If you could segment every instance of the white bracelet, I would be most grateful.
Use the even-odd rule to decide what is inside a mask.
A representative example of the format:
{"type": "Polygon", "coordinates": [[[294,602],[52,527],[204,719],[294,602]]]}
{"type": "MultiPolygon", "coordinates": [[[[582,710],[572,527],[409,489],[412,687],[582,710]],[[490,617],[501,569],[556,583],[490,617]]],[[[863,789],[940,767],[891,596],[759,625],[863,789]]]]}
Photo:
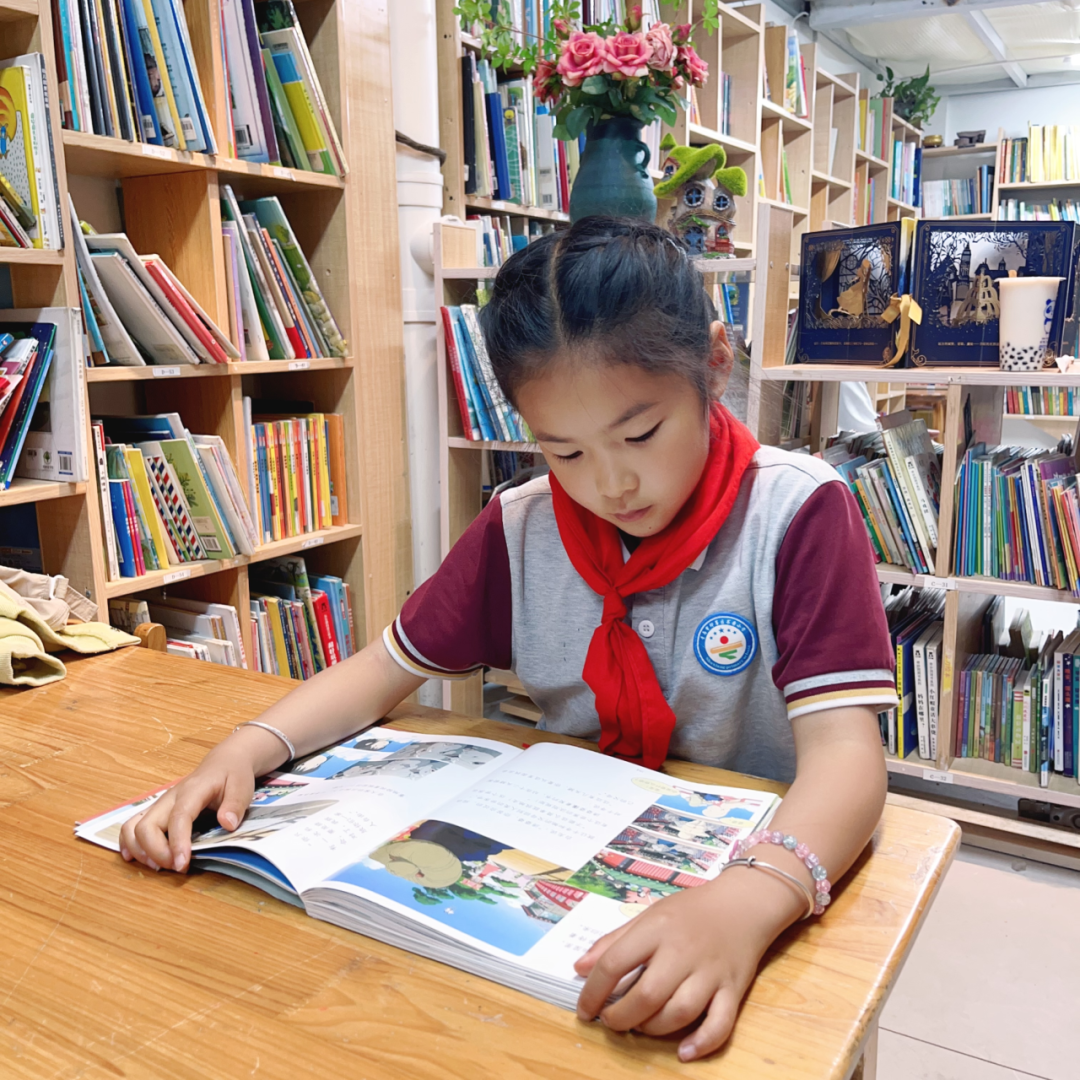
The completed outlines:
{"type": "Polygon", "coordinates": [[[784,870],[769,863],[759,860],[753,856],[731,859],[721,868],[720,873],[733,866],[745,866],[751,869],[763,870],[785,881],[794,887],[805,897],[808,907],[807,912],[802,916],[800,921],[804,920],[814,914],[815,903],[813,896],[807,887],[793,875],[784,870]]]}
{"type": "Polygon", "coordinates": [[[244,726],[255,726],[267,731],[277,737],[286,747],[289,753],[289,757],[284,764],[288,764],[296,759],[296,752],[295,747],[291,740],[280,730],[266,723],[259,721],[248,721],[237,725],[234,729],[234,733],[244,726]]]}

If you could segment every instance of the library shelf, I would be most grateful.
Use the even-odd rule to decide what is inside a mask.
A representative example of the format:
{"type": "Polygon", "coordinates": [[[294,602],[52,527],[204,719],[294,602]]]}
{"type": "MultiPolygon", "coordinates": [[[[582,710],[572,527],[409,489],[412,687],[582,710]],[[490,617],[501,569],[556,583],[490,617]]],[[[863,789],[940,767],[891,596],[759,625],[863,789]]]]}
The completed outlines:
{"type": "Polygon", "coordinates": [[[791,211],[797,216],[808,216],[808,210],[804,207],[798,205],[787,203],[781,200],[768,198],[759,196],[757,200],[758,204],[772,206],[782,209],[791,211]]]}
{"type": "Polygon", "coordinates": [[[0,5],[0,22],[5,22],[37,17],[39,13],[38,0],[5,0],[0,5]]]}
{"type": "Polygon", "coordinates": [[[446,445],[454,449],[514,451],[524,453],[542,453],[539,443],[478,440],[472,440],[459,436],[448,436],[446,445]]]}
{"type": "Polygon", "coordinates": [[[443,268],[440,273],[445,280],[471,280],[492,279],[496,277],[500,268],[493,266],[483,267],[453,268],[443,268]]]}
{"type": "Polygon", "coordinates": [[[1020,795],[1048,801],[1075,808],[1080,807],[1080,783],[1074,778],[1051,772],[1047,788],[1041,786],[1037,775],[1017,768],[979,758],[954,757],[945,773],[952,778],[949,782],[960,786],[1010,796],[1020,795]]]}
{"type": "Polygon", "coordinates": [[[1080,598],[1067,591],[1025,582],[1011,581],[981,576],[952,575],[945,577],[916,573],[905,567],[888,564],[877,564],[876,569],[879,581],[902,585],[984,595],[997,595],[1021,598],[1080,604],[1080,598]]]}
{"type": "Polygon", "coordinates": [[[178,378],[198,378],[343,369],[354,368],[355,358],[318,357],[298,360],[236,361],[225,364],[188,364],[172,366],[158,365],[147,365],[143,367],[113,366],[102,366],[87,369],[87,382],[123,382],[178,378]]]}
{"type": "Polygon", "coordinates": [[[760,370],[760,377],[766,381],[802,381],[819,382],[876,380],[891,383],[912,383],[922,385],[946,385],[953,384],[991,386],[1080,386],[1080,367],[1068,373],[1047,370],[1036,372],[1012,372],[994,368],[956,368],[934,367],[896,368],[871,368],[866,366],[831,364],[764,365],[760,370]]]}
{"type": "Polygon", "coordinates": [[[818,184],[822,183],[831,186],[847,190],[852,187],[852,183],[848,181],[815,169],[816,170],[812,170],[811,177],[813,183],[818,184]]]}
{"type": "Polygon", "coordinates": [[[524,206],[511,202],[481,196],[465,195],[465,206],[471,210],[482,210],[492,213],[500,213],[512,216],[520,216],[555,222],[569,222],[569,214],[531,206],[524,206]]]}
{"type": "Polygon", "coordinates": [[[915,748],[904,758],[900,758],[896,755],[885,751],[886,766],[889,773],[921,777],[926,771],[934,769],[936,763],[931,759],[921,758],[915,748]]]}
{"type": "Polygon", "coordinates": [[[691,260],[695,268],[702,274],[725,273],[750,273],[756,268],[756,259],[750,257],[744,258],[714,258],[695,256],[691,260]]]}
{"type": "Polygon", "coordinates": [[[996,153],[999,148],[998,142],[987,142],[972,146],[956,147],[944,147],[922,148],[922,159],[941,159],[950,157],[996,153]]]}
{"type": "Polygon", "coordinates": [[[857,96],[857,88],[843,78],[818,67],[816,71],[816,76],[819,81],[831,83],[838,94],[843,97],[857,96]]]}
{"type": "Polygon", "coordinates": [[[767,117],[780,119],[785,128],[802,131],[811,131],[813,126],[810,119],[798,116],[767,98],[762,98],[762,105],[763,119],[767,117]]]}
{"type": "Polygon", "coordinates": [[[0,491],[0,508],[29,503],[37,503],[49,500],[85,494],[87,489],[87,482],[62,482],[15,478],[9,488],[0,491]]]}
{"type": "Polygon", "coordinates": [[[757,149],[756,145],[730,135],[709,128],[702,125],[688,122],[687,126],[691,141],[695,145],[699,144],[694,140],[722,145],[726,150],[733,150],[741,153],[750,154],[756,153],[757,149]]]}
{"type": "Polygon", "coordinates": [[[1000,190],[1029,190],[1050,189],[1080,186],[1080,180],[1049,180],[1043,181],[1004,182],[997,185],[1000,190]]]}
{"type": "Polygon", "coordinates": [[[338,541],[359,538],[363,533],[363,526],[350,524],[298,535],[259,546],[253,556],[238,555],[228,559],[195,561],[148,572],[138,577],[122,578],[109,582],[105,587],[106,598],[115,598],[145,591],[258,563],[269,559],[302,552],[338,541]]]}
{"type": "Polygon", "coordinates": [[[861,149],[856,149],[856,157],[858,161],[866,163],[872,167],[882,169],[889,169],[888,162],[869,153],[861,149]]]}
{"type": "Polygon", "coordinates": [[[920,208],[893,197],[889,195],[888,200],[889,206],[908,211],[918,213],[920,212],[920,208]]]}
{"type": "Polygon", "coordinates": [[[62,135],[67,172],[75,174],[116,179],[200,170],[214,170],[220,173],[254,179],[259,193],[293,191],[300,187],[343,189],[345,184],[339,177],[225,157],[174,149],[81,132],[64,130],[62,135]]]}
{"type": "Polygon", "coordinates": [[[2,247],[0,251],[0,264],[8,264],[17,266],[30,265],[55,266],[61,268],[64,264],[65,254],[63,250],[2,247]]]}
{"type": "Polygon", "coordinates": [[[974,213],[947,215],[942,215],[941,220],[948,220],[952,221],[959,220],[991,220],[994,216],[989,212],[974,213]]]}
{"type": "Polygon", "coordinates": [[[899,128],[916,139],[921,141],[923,134],[922,130],[899,116],[894,111],[891,115],[892,124],[894,128],[899,128]]]}

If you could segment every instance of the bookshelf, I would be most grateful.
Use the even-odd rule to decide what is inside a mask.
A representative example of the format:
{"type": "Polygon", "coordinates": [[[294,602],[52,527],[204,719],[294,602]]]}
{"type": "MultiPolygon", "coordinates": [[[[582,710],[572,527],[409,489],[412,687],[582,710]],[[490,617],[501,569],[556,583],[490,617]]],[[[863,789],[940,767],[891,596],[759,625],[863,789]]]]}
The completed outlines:
{"type": "Polygon", "coordinates": [[[998,173],[1000,146],[1004,137],[1003,130],[999,127],[996,140],[965,147],[945,147],[925,148],[922,152],[922,181],[964,179],[974,179],[977,166],[991,165],[993,180],[989,210],[985,212],[945,216],[949,219],[964,220],[993,220],[998,217],[999,195],[998,173]]]}
{"type": "MultiPolygon", "coordinates": [[[[1080,782],[1051,772],[1049,788],[1040,788],[1036,775],[984,759],[956,757],[953,753],[958,695],[957,676],[969,654],[977,651],[982,614],[996,595],[1080,605],[1072,593],[1030,584],[952,573],[956,511],[952,481],[962,454],[965,411],[969,412],[977,440],[992,445],[1000,441],[1006,386],[1080,387],[1080,375],[1055,372],[1017,373],[991,369],[911,368],[889,369],[821,364],[784,364],[789,284],[782,254],[789,250],[795,215],[790,209],[766,206],[759,211],[757,234],[761,254],[757,260],[754,317],[760,347],[754,349],[750,368],[749,426],[762,443],[778,443],[782,384],[803,380],[819,384],[814,407],[818,416],[827,412],[841,382],[860,381],[888,394],[930,385],[945,393],[941,437],[944,448],[938,546],[934,574],[916,575],[905,568],[878,564],[879,581],[945,591],[943,654],[937,758],[921,759],[916,750],[904,760],[886,754],[889,772],[930,782],[998,796],[1035,798],[1072,808],[1080,807],[1080,782]]],[[[1008,826],[1018,834],[1045,838],[1045,830],[1020,820],[1008,826]]],[[[1075,429],[1076,418],[1024,417],[1028,419],[1062,419],[1075,429]]],[[[1072,847],[1079,846],[1065,833],[1060,843],[1072,847]]],[[[820,422],[810,430],[820,432],[820,422]]]]}
{"type": "MultiPolygon", "coordinates": [[[[85,384],[87,416],[176,410],[191,431],[223,438],[245,490],[243,395],[312,402],[321,411],[344,414],[349,523],[259,546],[254,555],[181,564],[133,578],[108,580],[94,454],[90,453],[90,482],[68,484],[18,480],[0,496],[0,507],[34,504],[45,571],[63,574],[97,603],[104,621],[108,598],[171,595],[231,604],[239,611],[246,652],[251,656],[248,610],[250,566],[280,555],[302,553],[313,572],[339,575],[351,585],[360,643],[392,621],[412,582],[401,381],[401,327],[393,124],[386,102],[390,76],[389,27],[385,7],[376,3],[310,0],[296,8],[352,173],[345,179],[210,155],[178,151],[61,129],[49,5],[8,0],[0,5],[0,48],[5,56],[43,52],[49,81],[50,117],[62,205],[70,189],[78,212],[102,231],[124,228],[139,253],[159,253],[218,325],[229,326],[219,200],[221,185],[231,184],[240,199],[277,194],[353,352],[349,358],[144,368],[111,367],[87,369],[85,384]]],[[[64,251],[5,250],[0,257],[16,307],[80,306],[73,247],[66,218],[64,251]]],[[[217,0],[190,0],[185,6],[200,80],[215,130],[227,120],[217,0]]]]}

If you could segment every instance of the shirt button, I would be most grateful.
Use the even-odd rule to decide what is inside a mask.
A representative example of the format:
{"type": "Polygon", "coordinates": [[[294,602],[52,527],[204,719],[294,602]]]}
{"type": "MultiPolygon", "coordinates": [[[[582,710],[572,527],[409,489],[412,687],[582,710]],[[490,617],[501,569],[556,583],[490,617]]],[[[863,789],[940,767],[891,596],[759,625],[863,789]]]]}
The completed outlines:
{"type": "Polygon", "coordinates": [[[637,629],[639,634],[642,638],[649,639],[655,634],[655,627],[652,621],[646,619],[639,621],[637,629]]]}

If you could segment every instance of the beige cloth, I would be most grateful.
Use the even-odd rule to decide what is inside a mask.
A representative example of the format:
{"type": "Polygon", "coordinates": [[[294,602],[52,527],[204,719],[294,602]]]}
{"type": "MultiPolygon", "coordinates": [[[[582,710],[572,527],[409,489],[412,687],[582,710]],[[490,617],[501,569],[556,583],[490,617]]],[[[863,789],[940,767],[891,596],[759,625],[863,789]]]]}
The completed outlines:
{"type": "MultiPolygon", "coordinates": [[[[26,599],[0,579],[0,684],[23,686],[38,686],[64,677],[66,670],[61,660],[50,654],[65,648],[86,654],[98,653],[129,645],[139,645],[139,639],[105,624],[90,622],[65,625],[67,614],[61,622],[57,604],[67,605],[55,596],[26,599]]],[[[32,581],[27,587],[38,587],[32,581]]]]}

